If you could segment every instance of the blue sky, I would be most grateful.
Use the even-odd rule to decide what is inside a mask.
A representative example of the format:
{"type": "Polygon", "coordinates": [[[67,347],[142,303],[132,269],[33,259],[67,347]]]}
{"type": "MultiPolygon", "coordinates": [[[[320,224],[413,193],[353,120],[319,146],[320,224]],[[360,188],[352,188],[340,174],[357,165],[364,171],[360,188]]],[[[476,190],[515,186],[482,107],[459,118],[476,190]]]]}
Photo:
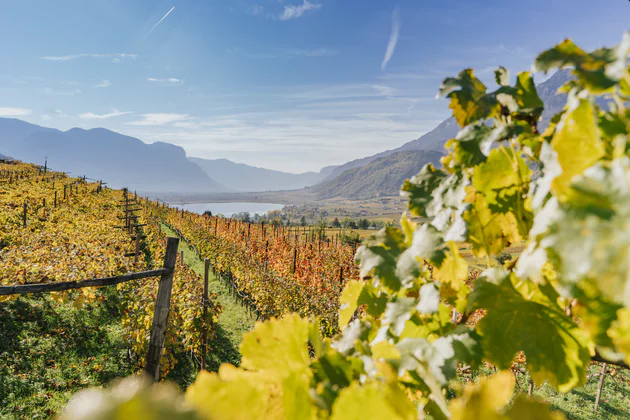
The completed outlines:
{"type": "Polygon", "coordinates": [[[104,127],[151,142],[164,141],[183,146],[190,157],[221,158],[291,172],[315,170],[396,147],[427,132],[449,115],[446,100],[434,98],[441,80],[467,67],[474,67],[479,76],[490,83],[494,68],[501,64],[514,72],[529,69],[537,53],[569,36],[587,49],[616,44],[630,24],[630,2],[622,0],[548,0],[544,1],[452,0],[167,0],[152,1],[134,0],[0,0],[0,116],[20,118],[36,124],[63,129],[104,127]]]}

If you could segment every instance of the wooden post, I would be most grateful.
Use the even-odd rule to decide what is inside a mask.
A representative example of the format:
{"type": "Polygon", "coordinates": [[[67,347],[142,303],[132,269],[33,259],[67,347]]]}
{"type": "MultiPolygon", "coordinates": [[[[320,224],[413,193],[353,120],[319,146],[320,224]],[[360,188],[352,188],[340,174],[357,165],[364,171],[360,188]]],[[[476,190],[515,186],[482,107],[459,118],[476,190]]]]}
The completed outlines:
{"type": "Polygon", "coordinates": [[[57,206],[57,192],[55,189],[54,196],[54,208],[58,207],[57,206]]]}
{"type": "Polygon", "coordinates": [[[27,204],[25,201],[23,204],[23,227],[26,228],[27,226],[27,204]]]}
{"type": "Polygon", "coordinates": [[[532,396],[534,388],[534,383],[532,379],[530,377],[528,391],[528,396],[532,396]]]}
{"type": "Polygon", "coordinates": [[[135,239],[135,253],[134,264],[137,265],[138,263],[140,247],[140,235],[138,230],[136,230],[135,239]]]}
{"type": "Polygon", "coordinates": [[[209,277],[210,261],[207,257],[204,260],[204,278],[203,301],[203,309],[202,342],[202,346],[201,369],[205,371],[206,365],[206,355],[207,337],[208,327],[207,323],[208,313],[208,289],[209,277]]]}
{"type": "Polygon", "coordinates": [[[159,366],[160,360],[163,350],[170,309],[170,305],[174,272],[176,263],[179,238],[168,237],[167,241],[166,250],[164,261],[164,268],[169,270],[162,274],[160,279],[153,320],[151,331],[150,340],[144,371],[156,382],[159,380],[159,366]]]}
{"type": "Polygon", "coordinates": [[[63,199],[65,200],[67,197],[67,185],[64,185],[64,192],[63,199]]]}
{"type": "Polygon", "coordinates": [[[594,409],[595,412],[597,412],[600,401],[606,374],[607,372],[607,363],[603,363],[601,372],[600,377],[600,379],[597,391],[594,409]]]}
{"type": "Polygon", "coordinates": [[[183,266],[185,264],[184,259],[184,252],[182,249],[180,252],[180,264],[183,266]]]}

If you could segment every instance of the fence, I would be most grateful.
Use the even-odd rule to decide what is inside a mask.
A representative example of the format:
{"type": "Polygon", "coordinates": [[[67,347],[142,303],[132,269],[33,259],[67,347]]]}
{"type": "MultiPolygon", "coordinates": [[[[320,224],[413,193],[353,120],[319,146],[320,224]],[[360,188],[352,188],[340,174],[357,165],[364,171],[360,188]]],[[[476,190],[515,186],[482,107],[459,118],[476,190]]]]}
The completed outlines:
{"type": "Polygon", "coordinates": [[[144,371],[156,382],[159,378],[159,363],[164,348],[164,344],[170,310],[171,297],[174,274],[178,251],[179,239],[170,236],[167,240],[166,251],[162,268],[146,271],[125,274],[118,276],[77,281],[62,282],[43,284],[31,284],[7,286],[0,286],[0,296],[7,295],[17,295],[33,293],[47,293],[89,287],[109,286],[129,281],[160,276],[158,291],[152,324],[149,344],[144,371]]]}

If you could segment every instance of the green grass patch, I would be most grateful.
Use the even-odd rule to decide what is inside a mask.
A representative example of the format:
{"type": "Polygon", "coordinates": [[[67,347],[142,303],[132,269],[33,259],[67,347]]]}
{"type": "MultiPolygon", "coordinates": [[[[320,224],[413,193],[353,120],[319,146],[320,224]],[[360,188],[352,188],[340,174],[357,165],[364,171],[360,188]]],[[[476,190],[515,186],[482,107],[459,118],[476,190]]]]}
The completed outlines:
{"type": "MultiPolygon", "coordinates": [[[[238,366],[240,362],[240,354],[238,350],[243,334],[253,328],[256,318],[248,312],[247,308],[241,304],[240,300],[232,296],[227,285],[217,277],[210,273],[209,280],[209,292],[216,294],[218,303],[222,306],[222,311],[218,318],[216,338],[208,343],[206,367],[209,371],[216,371],[222,362],[227,362],[238,366]]],[[[185,241],[180,240],[179,251],[184,251],[184,260],[193,270],[203,276],[204,272],[204,261],[185,241]]],[[[177,236],[177,234],[166,225],[162,225],[162,231],[169,236],[177,236]]]]}

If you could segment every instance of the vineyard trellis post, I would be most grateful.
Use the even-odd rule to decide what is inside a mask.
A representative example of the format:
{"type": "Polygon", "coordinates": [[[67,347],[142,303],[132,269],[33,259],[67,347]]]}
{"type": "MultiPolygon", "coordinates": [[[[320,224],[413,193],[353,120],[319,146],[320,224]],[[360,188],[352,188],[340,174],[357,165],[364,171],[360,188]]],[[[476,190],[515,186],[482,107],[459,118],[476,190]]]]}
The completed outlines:
{"type": "Polygon", "coordinates": [[[606,374],[607,372],[607,363],[603,363],[600,375],[600,378],[597,391],[595,403],[594,407],[594,411],[597,412],[601,398],[601,394],[602,392],[606,374]]]}
{"type": "Polygon", "coordinates": [[[168,237],[167,241],[163,267],[168,270],[161,274],[151,330],[150,341],[144,371],[155,381],[159,381],[159,363],[163,351],[166,332],[170,310],[170,305],[175,266],[176,266],[177,253],[179,242],[178,238],[168,237]]]}
{"type": "Polygon", "coordinates": [[[207,338],[208,327],[207,329],[208,305],[209,304],[208,297],[208,287],[209,279],[210,261],[207,257],[204,260],[204,278],[203,301],[203,307],[202,346],[201,350],[202,354],[201,361],[201,369],[205,371],[206,365],[207,338]]]}

